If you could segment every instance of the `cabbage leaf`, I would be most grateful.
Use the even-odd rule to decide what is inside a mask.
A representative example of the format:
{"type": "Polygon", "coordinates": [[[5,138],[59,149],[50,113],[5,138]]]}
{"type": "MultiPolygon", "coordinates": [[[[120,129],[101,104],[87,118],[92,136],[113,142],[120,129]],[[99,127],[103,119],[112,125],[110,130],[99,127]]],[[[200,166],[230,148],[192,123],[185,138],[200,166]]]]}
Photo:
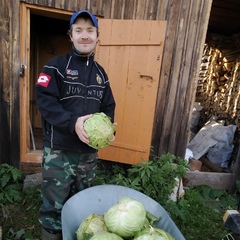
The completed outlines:
{"type": "Polygon", "coordinates": [[[123,240],[121,237],[113,233],[105,232],[101,232],[99,233],[98,233],[91,238],[89,239],[92,240],[123,240]]]}
{"type": "Polygon", "coordinates": [[[84,219],[78,228],[76,232],[77,238],[77,240],[86,240],[90,239],[93,235],[99,232],[106,231],[108,231],[107,230],[103,217],[103,215],[95,214],[90,214],[84,219]]]}
{"type": "Polygon", "coordinates": [[[135,235],[137,236],[133,239],[136,240],[175,240],[169,233],[160,228],[152,227],[150,224],[149,228],[147,228],[135,235]]]}

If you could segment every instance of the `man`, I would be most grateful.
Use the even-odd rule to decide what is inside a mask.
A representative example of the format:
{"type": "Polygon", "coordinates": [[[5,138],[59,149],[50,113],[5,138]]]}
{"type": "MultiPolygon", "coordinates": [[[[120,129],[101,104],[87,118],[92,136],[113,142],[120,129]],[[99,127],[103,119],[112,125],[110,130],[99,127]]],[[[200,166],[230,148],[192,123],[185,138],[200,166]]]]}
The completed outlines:
{"type": "Polygon", "coordinates": [[[114,123],[115,102],[107,75],[102,67],[98,63],[94,61],[94,53],[98,39],[99,33],[98,22],[95,16],[86,10],[82,10],[73,14],[70,20],[70,28],[68,33],[73,44],[72,49],[70,53],[53,58],[43,67],[36,84],[36,102],[42,117],[42,126],[44,135],[43,146],[43,151],[44,155],[43,159],[42,168],[43,181],[41,190],[43,202],[39,212],[39,220],[42,226],[42,239],[61,239],[61,212],[63,204],[74,194],[92,185],[92,181],[94,176],[97,162],[97,151],[88,145],[89,141],[87,135],[84,131],[83,126],[84,121],[91,117],[93,113],[99,112],[103,112],[111,118],[114,123]]]}

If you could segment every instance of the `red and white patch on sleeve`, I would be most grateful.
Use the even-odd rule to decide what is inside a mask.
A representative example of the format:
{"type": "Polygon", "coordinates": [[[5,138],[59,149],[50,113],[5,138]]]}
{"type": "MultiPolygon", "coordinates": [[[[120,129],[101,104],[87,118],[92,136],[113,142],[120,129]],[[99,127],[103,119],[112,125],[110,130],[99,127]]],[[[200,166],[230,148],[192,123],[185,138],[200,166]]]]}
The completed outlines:
{"type": "Polygon", "coordinates": [[[38,84],[44,87],[47,87],[50,81],[51,78],[52,77],[44,73],[40,73],[39,77],[36,83],[37,84],[38,84]]]}

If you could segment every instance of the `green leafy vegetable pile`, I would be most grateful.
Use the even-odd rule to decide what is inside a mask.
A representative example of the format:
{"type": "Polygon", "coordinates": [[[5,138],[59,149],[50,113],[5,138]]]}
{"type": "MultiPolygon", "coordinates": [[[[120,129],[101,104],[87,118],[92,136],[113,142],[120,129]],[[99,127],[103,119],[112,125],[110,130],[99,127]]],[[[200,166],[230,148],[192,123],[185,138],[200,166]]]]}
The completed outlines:
{"type": "Polygon", "coordinates": [[[96,149],[100,149],[109,146],[110,142],[114,135],[114,133],[116,129],[115,125],[111,122],[111,118],[102,112],[100,113],[96,113],[91,116],[93,117],[91,117],[84,122],[84,130],[87,134],[89,139],[89,146],[90,146],[96,149]]]}
{"type": "Polygon", "coordinates": [[[77,240],[143,240],[174,240],[174,238],[167,232],[162,229],[158,228],[154,225],[154,221],[160,220],[150,213],[146,211],[142,203],[134,199],[127,197],[123,197],[114,205],[107,210],[103,215],[95,214],[91,214],[85,218],[81,224],[76,232],[77,240]]]}

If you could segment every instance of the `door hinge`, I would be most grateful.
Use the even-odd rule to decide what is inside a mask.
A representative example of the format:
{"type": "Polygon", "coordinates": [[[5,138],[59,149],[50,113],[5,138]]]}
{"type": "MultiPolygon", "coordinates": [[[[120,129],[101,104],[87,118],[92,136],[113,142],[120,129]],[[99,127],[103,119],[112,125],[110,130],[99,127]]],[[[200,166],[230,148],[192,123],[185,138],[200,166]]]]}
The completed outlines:
{"type": "Polygon", "coordinates": [[[20,73],[20,77],[24,77],[25,73],[26,65],[22,64],[20,70],[19,75],[20,73]]]}

